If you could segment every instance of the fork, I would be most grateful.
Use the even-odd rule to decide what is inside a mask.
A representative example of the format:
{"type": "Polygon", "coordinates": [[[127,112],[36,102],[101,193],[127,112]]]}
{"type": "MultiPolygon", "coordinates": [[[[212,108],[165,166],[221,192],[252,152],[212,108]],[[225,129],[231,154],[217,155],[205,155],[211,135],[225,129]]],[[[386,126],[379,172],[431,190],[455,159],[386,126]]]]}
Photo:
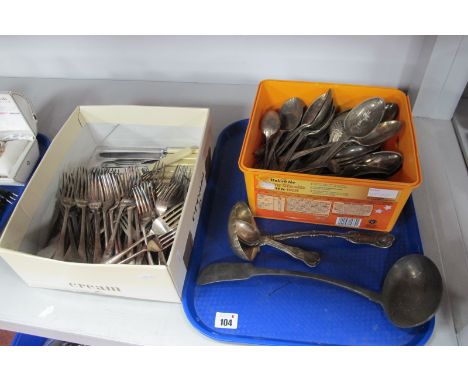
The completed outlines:
{"type": "Polygon", "coordinates": [[[63,260],[65,252],[65,237],[68,226],[69,214],[70,210],[75,204],[73,196],[74,194],[74,177],[73,173],[64,172],[62,176],[61,186],[59,192],[59,199],[61,204],[64,209],[62,225],[59,238],[56,249],[54,253],[51,257],[52,259],[63,260]]]}
{"type": "MultiPolygon", "coordinates": [[[[146,192],[145,188],[151,192],[149,183],[145,182],[144,184],[133,188],[133,192],[135,199],[139,217],[140,227],[142,232],[145,244],[148,245],[146,233],[146,226],[151,220],[155,218],[154,211],[154,206],[152,203],[153,199],[149,197],[147,192],[146,192]]],[[[154,263],[150,252],[146,250],[148,264],[154,265],[154,263]]]]}
{"type": "MultiPolygon", "coordinates": [[[[153,252],[157,252],[159,253],[172,246],[174,240],[175,234],[175,229],[160,237],[158,241],[150,240],[148,243],[148,247],[117,263],[118,264],[127,264],[135,258],[141,255],[148,250],[153,252]]],[[[114,262],[107,264],[116,264],[114,262]]],[[[154,265],[153,263],[149,265],[154,265]]]]}
{"type": "Polygon", "coordinates": [[[87,262],[86,247],[86,209],[88,205],[87,195],[88,181],[87,183],[88,170],[83,167],[79,167],[76,171],[76,180],[74,190],[74,197],[76,206],[81,209],[80,234],[78,253],[83,262],[87,262]]]}
{"type": "MultiPolygon", "coordinates": [[[[123,212],[126,208],[133,205],[133,201],[130,195],[131,189],[136,182],[137,181],[135,173],[130,173],[134,171],[127,170],[123,173],[120,173],[118,178],[121,182],[121,186],[122,196],[118,204],[118,212],[116,220],[113,223],[113,228],[110,239],[106,247],[104,252],[102,261],[106,262],[106,261],[110,259],[113,251],[120,222],[123,212]]],[[[129,227],[129,232],[127,233],[128,241],[131,242],[131,216],[127,216],[129,227]]]]}
{"type": "Polygon", "coordinates": [[[106,247],[109,240],[109,231],[107,223],[109,218],[107,217],[109,210],[114,204],[116,196],[114,190],[119,187],[114,181],[113,176],[106,170],[102,170],[100,176],[102,188],[102,214],[104,233],[104,241],[106,247]]]}
{"type": "Polygon", "coordinates": [[[103,189],[101,179],[101,173],[99,168],[94,168],[88,175],[88,205],[94,216],[94,246],[93,257],[91,260],[92,263],[100,262],[102,254],[101,243],[101,237],[100,233],[101,229],[100,219],[100,215],[99,211],[102,206],[103,194],[103,189]]]}
{"type": "MultiPolygon", "coordinates": [[[[167,213],[168,221],[165,221],[166,215],[159,217],[153,221],[152,228],[146,236],[147,238],[156,236],[163,237],[164,235],[171,234],[171,232],[174,236],[181,216],[182,208],[184,203],[183,202],[170,209],[167,213]],[[162,235],[155,233],[157,232],[163,232],[162,235]],[[164,231],[160,230],[164,229],[164,231]]],[[[143,238],[133,244],[131,248],[127,248],[108,259],[103,259],[100,263],[114,264],[124,257],[130,250],[143,242],[145,238],[143,238]]]]}

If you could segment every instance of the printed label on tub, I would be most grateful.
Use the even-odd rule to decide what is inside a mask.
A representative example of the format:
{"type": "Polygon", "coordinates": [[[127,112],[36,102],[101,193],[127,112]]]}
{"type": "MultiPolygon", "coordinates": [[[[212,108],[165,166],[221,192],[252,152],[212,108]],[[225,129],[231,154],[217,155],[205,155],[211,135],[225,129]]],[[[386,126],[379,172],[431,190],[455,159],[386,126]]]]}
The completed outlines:
{"type": "Polygon", "coordinates": [[[380,198],[389,199],[393,199],[393,200],[397,198],[399,191],[397,190],[382,189],[376,188],[369,188],[368,195],[369,197],[380,198]]]}
{"type": "Polygon", "coordinates": [[[257,177],[257,189],[272,190],[290,194],[295,194],[315,196],[338,197],[342,198],[359,199],[363,200],[367,199],[369,189],[366,187],[328,183],[319,183],[301,180],[278,178],[280,177],[266,177],[257,177]]]}
{"type": "Polygon", "coordinates": [[[238,323],[238,314],[234,313],[228,313],[216,312],[215,319],[215,328],[230,329],[237,329],[238,323]]]}
{"type": "Polygon", "coordinates": [[[339,215],[347,215],[366,216],[370,216],[372,212],[373,208],[373,204],[356,204],[352,203],[334,202],[333,207],[332,213],[339,215]]]}
{"type": "Polygon", "coordinates": [[[265,194],[259,194],[261,193],[257,194],[257,207],[261,209],[281,212],[285,210],[285,198],[282,197],[265,194]]]}
{"type": "Polygon", "coordinates": [[[261,175],[256,177],[255,188],[255,214],[260,217],[348,227],[382,230],[386,228],[396,212],[395,206],[397,202],[398,191],[381,189],[375,189],[364,186],[332,184],[328,183],[313,183],[309,181],[287,179],[261,175]]]}
{"type": "Polygon", "coordinates": [[[295,212],[307,214],[322,215],[327,216],[330,214],[331,204],[333,204],[329,201],[321,200],[315,200],[307,198],[295,197],[287,197],[287,212],[295,212]]]}

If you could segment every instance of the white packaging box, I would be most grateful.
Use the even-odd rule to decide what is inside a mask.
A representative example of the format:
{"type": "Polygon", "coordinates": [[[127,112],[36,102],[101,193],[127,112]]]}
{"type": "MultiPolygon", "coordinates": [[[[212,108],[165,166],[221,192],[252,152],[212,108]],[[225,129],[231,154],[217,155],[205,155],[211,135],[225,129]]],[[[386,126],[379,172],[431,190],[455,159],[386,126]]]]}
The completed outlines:
{"type": "Polygon", "coordinates": [[[209,109],[199,108],[157,107],[147,106],[81,106],[74,111],[54,139],[27,186],[0,239],[0,255],[29,286],[161,301],[180,302],[187,267],[194,239],[211,159],[212,143],[209,109]],[[133,265],[83,264],[59,261],[40,257],[35,254],[46,245],[45,241],[49,235],[56,205],[56,196],[60,177],[63,171],[86,162],[92,155],[96,147],[104,145],[110,147],[175,147],[198,146],[199,150],[174,243],[166,265],[133,265]]]}
{"type": "Polygon", "coordinates": [[[13,136],[20,136],[24,139],[16,140],[10,140],[5,143],[4,151],[0,157],[0,185],[24,185],[31,173],[39,158],[39,147],[36,139],[37,131],[37,121],[30,104],[24,97],[14,92],[9,91],[7,92],[0,92],[0,140],[13,136]]]}

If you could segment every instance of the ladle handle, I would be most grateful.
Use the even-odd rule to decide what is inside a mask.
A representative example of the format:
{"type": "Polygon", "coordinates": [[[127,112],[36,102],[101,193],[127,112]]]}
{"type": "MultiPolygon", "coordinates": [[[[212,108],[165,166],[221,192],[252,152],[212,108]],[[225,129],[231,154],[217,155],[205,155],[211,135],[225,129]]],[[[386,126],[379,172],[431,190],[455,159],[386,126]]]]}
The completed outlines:
{"type": "Polygon", "coordinates": [[[258,276],[291,276],[316,280],[340,287],[360,295],[378,304],[382,305],[382,300],[380,294],[344,281],[335,279],[324,275],[314,274],[305,272],[256,267],[249,263],[217,263],[208,266],[201,271],[197,280],[197,284],[202,285],[218,282],[243,280],[258,276]]]}
{"type": "Polygon", "coordinates": [[[290,239],[295,239],[303,237],[316,237],[320,236],[332,238],[341,238],[355,244],[366,244],[381,248],[387,248],[391,247],[395,240],[395,235],[388,233],[382,233],[378,232],[372,233],[354,231],[342,232],[330,231],[311,230],[307,231],[302,231],[272,235],[267,236],[274,240],[280,241],[290,239]]]}
{"type": "Polygon", "coordinates": [[[277,249],[287,254],[296,259],[300,260],[310,267],[315,267],[320,261],[320,256],[318,252],[312,251],[306,251],[301,248],[287,245],[279,242],[268,237],[263,237],[261,245],[267,245],[277,249]]]}

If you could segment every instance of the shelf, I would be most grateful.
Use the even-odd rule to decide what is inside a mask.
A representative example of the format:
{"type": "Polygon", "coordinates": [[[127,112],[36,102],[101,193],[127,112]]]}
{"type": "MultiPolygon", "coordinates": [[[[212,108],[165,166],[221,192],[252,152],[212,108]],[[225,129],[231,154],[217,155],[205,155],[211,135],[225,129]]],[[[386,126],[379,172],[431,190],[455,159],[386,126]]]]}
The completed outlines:
{"type": "MultiPolygon", "coordinates": [[[[221,345],[197,332],[186,319],[181,304],[164,303],[33,288],[27,286],[4,261],[0,259],[0,328],[4,329],[90,345],[134,344],[139,345],[221,345]]],[[[464,343],[462,334],[457,339],[455,327],[460,334],[468,322],[468,298],[464,299],[462,292],[468,289],[467,245],[468,241],[468,204],[463,203],[468,185],[465,165],[450,121],[443,121],[415,118],[424,178],[423,184],[414,194],[414,198],[421,234],[426,255],[436,262],[443,275],[447,286],[441,307],[437,314],[435,332],[428,344],[435,345],[455,345],[459,342],[464,343]]],[[[0,78],[0,88],[15,90],[26,95],[31,99],[38,116],[40,132],[52,137],[77,105],[94,104],[134,104],[192,106],[203,106],[211,108],[215,134],[231,122],[248,117],[257,85],[244,85],[124,81],[0,78]]]]}

